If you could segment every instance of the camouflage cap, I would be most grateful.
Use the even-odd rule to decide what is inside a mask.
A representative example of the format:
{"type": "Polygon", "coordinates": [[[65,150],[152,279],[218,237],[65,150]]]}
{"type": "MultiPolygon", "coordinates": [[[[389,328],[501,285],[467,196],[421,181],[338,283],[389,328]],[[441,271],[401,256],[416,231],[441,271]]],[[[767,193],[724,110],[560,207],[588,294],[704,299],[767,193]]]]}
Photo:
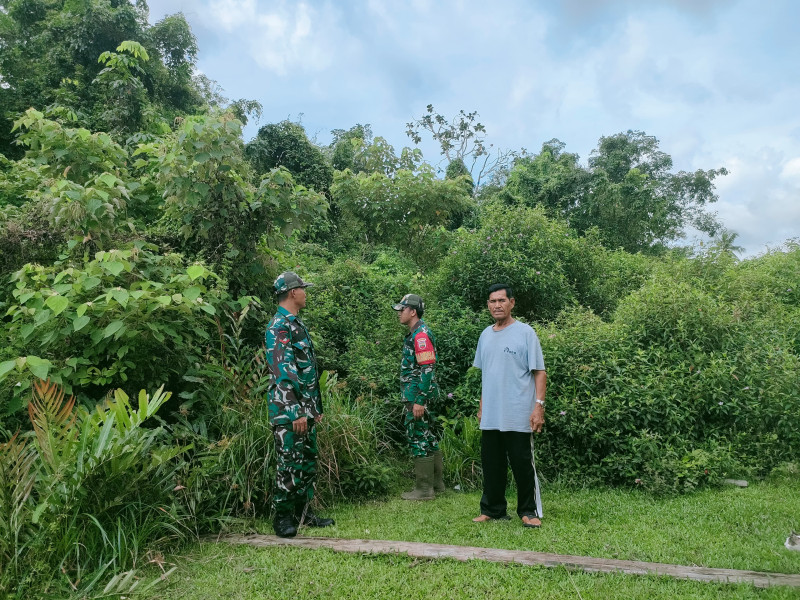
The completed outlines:
{"type": "Polygon", "coordinates": [[[405,307],[416,309],[420,309],[424,310],[425,306],[423,301],[421,297],[415,294],[406,294],[399,303],[393,305],[393,309],[398,311],[403,309],[405,307]]]}
{"type": "Polygon", "coordinates": [[[305,288],[313,285],[314,284],[302,280],[294,271],[287,271],[280,274],[273,284],[274,292],[277,295],[296,288],[305,288]]]}

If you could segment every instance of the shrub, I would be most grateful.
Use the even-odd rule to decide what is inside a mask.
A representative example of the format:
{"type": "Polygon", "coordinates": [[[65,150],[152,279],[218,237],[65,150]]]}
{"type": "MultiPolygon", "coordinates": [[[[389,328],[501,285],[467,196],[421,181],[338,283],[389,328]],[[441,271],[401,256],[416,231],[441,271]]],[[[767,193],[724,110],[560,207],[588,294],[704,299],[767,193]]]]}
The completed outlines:
{"type": "Polygon", "coordinates": [[[605,323],[587,310],[566,311],[557,322],[539,331],[548,370],[547,430],[538,447],[548,457],[541,466],[547,476],[579,481],[642,486],[658,493],[686,491],[738,473],[765,474],[776,465],[797,456],[800,446],[800,435],[790,423],[800,409],[796,392],[799,383],[800,360],[793,350],[787,320],[773,320],[777,313],[740,323],[735,318],[736,308],[687,283],[656,279],[621,303],[613,323],[605,323]]]}
{"type": "Polygon", "coordinates": [[[337,371],[347,382],[347,388],[357,396],[373,398],[399,398],[399,370],[402,340],[407,331],[398,323],[396,314],[392,307],[404,294],[417,291],[421,287],[419,277],[411,263],[392,250],[380,250],[371,263],[362,264],[351,258],[338,259],[324,271],[316,274],[311,279],[316,286],[309,291],[308,305],[301,316],[313,335],[321,368],[337,371]]]}
{"type": "Polygon", "coordinates": [[[135,388],[148,381],[166,382],[183,374],[190,363],[204,353],[216,308],[227,298],[222,282],[201,264],[186,266],[180,255],[157,255],[152,246],[138,242],[127,248],[97,252],[92,259],[58,261],[50,267],[28,264],[14,275],[16,304],[8,310],[11,320],[7,328],[7,361],[0,363],[0,381],[6,378],[3,395],[12,401],[0,409],[0,416],[17,411],[23,404],[32,377],[50,378],[71,393],[81,391],[84,395],[98,397],[111,386],[135,388]]]}
{"type": "Polygon", "coordinates": [[[449,255],[443,260],[431,283],[435,298],[441,299],[451,296],[461,297],[474,311],[485,309],[488,288],[492,283],[505,282],[512,286],[516,299],[516,314],[532,319],[545,320],[553,318],[565,307],[576,301],[575,289],[568,277],[565,264],[574,253],[572,239],[565,225],[547,219],[542,210],[520,209],[513,219],[508,219],[507,210],[497,205],[485,206],[481,229],[475,231],[459,230],[449,255]]]}
{"type": "Polygon", "coordinates": [[[614,317],[618,322],[625,323],[637,338],[642,346],[657,344],[666,348],[682,350],[687,353],[719,350],[725,347],[739,325],[733,306],[719,300],[698,286],[664,277],[650,281],[646,286],[632,294],[621,302],[614,317]]]}

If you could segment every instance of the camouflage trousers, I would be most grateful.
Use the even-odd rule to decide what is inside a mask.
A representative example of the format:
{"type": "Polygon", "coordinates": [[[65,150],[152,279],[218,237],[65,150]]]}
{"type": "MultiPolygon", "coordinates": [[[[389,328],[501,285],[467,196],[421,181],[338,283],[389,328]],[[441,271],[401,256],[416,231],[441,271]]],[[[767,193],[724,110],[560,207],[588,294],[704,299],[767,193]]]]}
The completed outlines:
{"type": "Polygon", "coordinates": [[[404,413],[404,425],[410,453],[412,457],[421,457],[428,456],[433,452],[439,450],[438,440],[440,439],[441,435],[439,422],[435,414],[426,409],[423,417],[419,419],[415,419],[413,415],[413,404],[406,401],[404,413]]]}
{"type": "Polygon", "coordinates": [[[306,435],[298,435],[293,432],[292,423],[286,425],[275,425],[273,431],[277,458],[276,473],[276,481],[273,496],[273,503],[276,514],[293,513],[297,510],[301,510],[313,499],[318,450],[317,445],[317,436],[315,427],[311,425],[306,435]]]}

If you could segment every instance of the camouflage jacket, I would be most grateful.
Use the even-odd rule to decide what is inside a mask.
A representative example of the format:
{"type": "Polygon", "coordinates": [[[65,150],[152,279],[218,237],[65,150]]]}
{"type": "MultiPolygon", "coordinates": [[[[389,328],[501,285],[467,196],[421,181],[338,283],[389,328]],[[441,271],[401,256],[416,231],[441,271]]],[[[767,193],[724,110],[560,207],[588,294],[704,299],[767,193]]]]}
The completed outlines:
{"type": "Polygon", "coordinates": [[[308,331],[300,319],[280,306],[267,327],[265,338],[266,344],[266,356],[271,375],[268,391],[269,417],[271,425],[287,424],[304,416],[311,419],[322,414],[323,410],[319,387],[318,371],[313,346],[308,331]]]}
{"type": "Polygon", "coordinates": [[[435,369],[437,358],[434,335],[423,321],[419,320],[415,327],[404,339],[400,381],[401,381],[403,401],[424,405],[437,402],[439,396],[439,389],[435,374],[435,369]]]}

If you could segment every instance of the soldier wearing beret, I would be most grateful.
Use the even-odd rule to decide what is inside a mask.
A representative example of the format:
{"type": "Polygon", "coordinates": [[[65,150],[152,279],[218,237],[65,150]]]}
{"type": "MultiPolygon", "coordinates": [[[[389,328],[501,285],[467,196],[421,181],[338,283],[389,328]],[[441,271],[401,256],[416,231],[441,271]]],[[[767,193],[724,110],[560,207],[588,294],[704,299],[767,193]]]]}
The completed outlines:
{"type": "Polygon", "coordinates": [[[297,315],[306,305],[306,288],[313,284],[304,281],[294,272],[288,271],[281,274],[274,282],[274,290],[279,307],[266,330],[266,357],[271,375],[268,391],[269,418],[273,431],[277,459],[275,487],[273,497],[275,516],[273,525],[277,536],[294,537],[299,526],[324,527],[334,524],[333,520],[319,517],[311,511],[310,504],[313,497],[318,453],[315,425],[322,420],[323,412],[315,354],[308,331],[297,315]]]}
{"type": "Polygon", "coordinates": [[[435,374],[437,355],[434,335],[422,319],[425,306],[420,296],[408,293],[392,308],[398,312],[399,322],[407,327],[409,331],[404,340],[401,367],[401,383],[403,400],[405,404],[404,423],[410,452],[414,460],[415,474],[415,490],[401,494],[407,500],[429,500],[435,498],[435,492],[444,492],[442,454],[438,446],[437,423],[434,412],[440,394],[435,374]]]}

